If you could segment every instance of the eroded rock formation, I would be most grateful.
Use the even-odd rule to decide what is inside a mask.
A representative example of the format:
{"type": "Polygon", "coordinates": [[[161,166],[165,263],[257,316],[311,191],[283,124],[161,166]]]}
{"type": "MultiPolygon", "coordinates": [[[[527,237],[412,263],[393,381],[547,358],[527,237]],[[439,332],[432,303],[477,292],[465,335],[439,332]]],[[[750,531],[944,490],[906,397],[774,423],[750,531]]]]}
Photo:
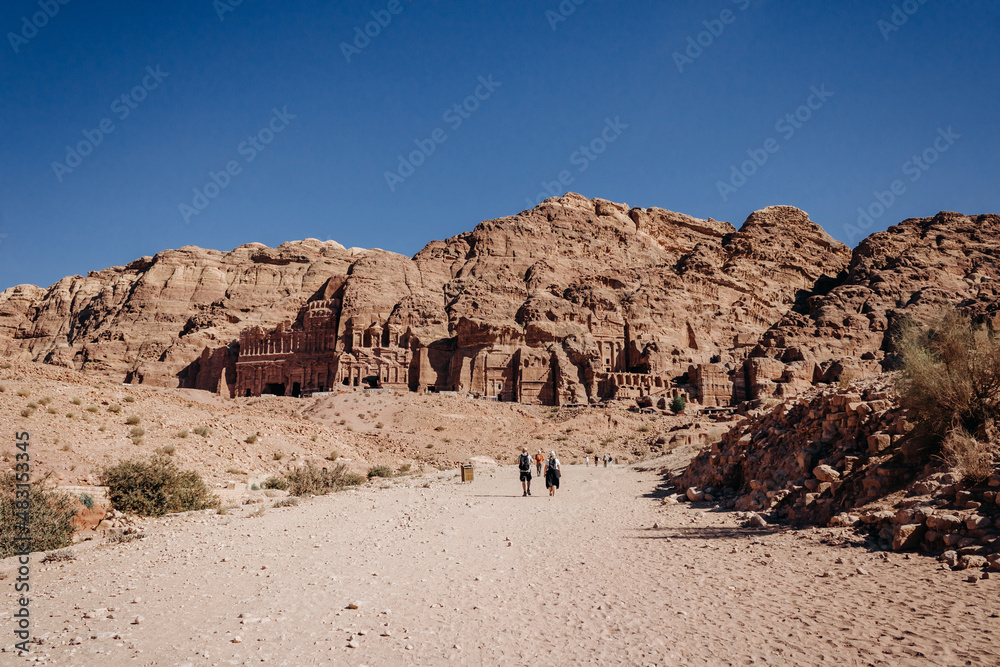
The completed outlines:
{"type": "Polygon", "coordinates": [[[865,241],[852,253],[796,208],[777,206],[754,212],[738,230],[728,223],[568,194],[513,216],[484,222],[471,231],[427,246],[412,258],[380,250],[353,249],[309,239],[272,248],[250,243],[227,253],[187,247],[90,274],[65,278],[48,289],[22,285],[0,293],[0,354],[107,373],[126,381],[199,388],[231,394],[324,390],[346,383],[458,392],[535,403],[583,403],[609,397],[685,395],[706,405],[724,405],[750,398],[795,394],[814,383],[838,379],[851,364],[856,372],[877,373],[888,364],[886,334],[902,314],[919,314],[944,301],[990,316],[996,309],[998,217],[943,213],[933,218],[906,221],[865,241]]]}

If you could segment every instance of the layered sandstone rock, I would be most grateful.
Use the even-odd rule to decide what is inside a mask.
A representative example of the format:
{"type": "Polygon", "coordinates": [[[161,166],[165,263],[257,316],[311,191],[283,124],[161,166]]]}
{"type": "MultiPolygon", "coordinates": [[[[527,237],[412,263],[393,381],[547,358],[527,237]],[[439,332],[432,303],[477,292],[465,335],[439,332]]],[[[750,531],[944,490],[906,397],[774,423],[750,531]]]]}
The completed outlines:
{"type": "Polygon", "coordinates": [[[977,318],[994,320],[1000,307],[1000,215],[965,216],[944,211],[931,218],[910,219],[865,239],[854,251],[847,274],[835,285],[807,297],[764,335],[745,366],[751,398],[793,395],[814,382],[833,382],[845,374],[856,377],[892,369],[891,338],[894,327],[905,316],[922,323],[939,314],[943,307],[956,307],[977,318]]]}
{"type": "MultiPolygon", "coordinates": [[[[235,392],[240,333],[253,331],[258,342],[276,334],[304,341],[310,303],[328,302],[326,329],[332,351],[352,354],[353,377],[332,366],[322,374],[324,385],[365,374],[387,355],[406,370],[400,382],[411,389],[459,390],[513,401],[579,403],[605,396],[685,391],[712,405],[743,399],[746,374],[738,371],[750,349],[767,329],[847,267],[850,252],[795,208],[774,206],[752,214],[739,231],[726,222],[698,219],[657,208],[641,209],[568,193],[515,216],[484,222],[468,233],[430,244],[412,259],[380,250],[345,249],[337,243],[308,240],[283,244],[277,250],[251,243],[227,253],[185,247],[81,277],[68,277],[46,290],[23,285],[0,293],[0,354],[112,374],[127,381],[235,392]]],[[[287,373],[275,384],[291,394],[287,373]]],[[[304,378],[314,369],[300,363],[304,378]]]]}

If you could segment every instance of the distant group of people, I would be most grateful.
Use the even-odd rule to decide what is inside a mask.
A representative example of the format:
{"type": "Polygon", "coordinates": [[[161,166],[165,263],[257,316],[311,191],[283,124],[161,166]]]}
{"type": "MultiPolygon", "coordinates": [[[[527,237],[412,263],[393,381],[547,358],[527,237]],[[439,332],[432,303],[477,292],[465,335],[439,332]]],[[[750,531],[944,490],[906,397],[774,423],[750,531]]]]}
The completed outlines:
{"type": "MultiPolygon", "coordinates": [[[[609,455],[605,455],[600,458],[595,455],[594,460],[594,467],[598,467],[602,460],[605,468],[610,464],[613,464],[613,458],[609,455]]],[[[585,465],[588,466],[590,465],[590,457],[586,455],[585,460],[585,465]]]]}
{"type": "Polygon", "coordinates": [[[542,477],[544,464],[544,476],[546,487],[549,491],[549,496],[554,496],[556,491],[559,487],[561,472],[561,466],[555,451],[550,452],[548,459],[544,456],[540,448],[532,458],[525,446],[518,458],[518,465],[523,496],[531,496],[530,485],[532,477],[531,468],[533,458],[536,466],[537,475],[542,477]]]}

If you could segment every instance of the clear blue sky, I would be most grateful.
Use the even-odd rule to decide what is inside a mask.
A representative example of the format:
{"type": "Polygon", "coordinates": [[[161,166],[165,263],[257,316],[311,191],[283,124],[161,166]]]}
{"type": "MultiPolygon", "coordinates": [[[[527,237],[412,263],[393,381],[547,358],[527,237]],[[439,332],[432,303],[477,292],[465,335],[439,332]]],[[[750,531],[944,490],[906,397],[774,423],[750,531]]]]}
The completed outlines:
{"type": "Polygon", "coordinates": [[[49,285],[64,275],[80,274],[187,244],[226,250],[253,240],[269,245],[309,237],[412,254],[428,242],[470,229],[481,220],[519,213],[551,189],[741,223],[752,211],[775,203],[800,206],[837,238],[849,243],[859,207],[880,213],[876,192],[898,190],[882,214],[873,216],[863,236],[910,217],[952,210],[970,214],[1000,212],[1000,0],[940,0],[729,0],[656,2],[575,0],[550,1],[368,0],[332,3],[315,0],[173,0],[166,2],[7,0],[0,9],[0,88],[2,92],[0,158],[0,288],[22,283],[49,285]],[[411,173],[398,159],[420,149],[435,148],[411,173]],[[368,25],[375,37],[344,50],[373,19],[372,11],[388,25],[368,25]],[[77,161],[66,146],[88,148],[86,133],[101,142],[77,161]],[[199,200],[212,171],[225,188],[207,187],[214,199],[199,200]]]}

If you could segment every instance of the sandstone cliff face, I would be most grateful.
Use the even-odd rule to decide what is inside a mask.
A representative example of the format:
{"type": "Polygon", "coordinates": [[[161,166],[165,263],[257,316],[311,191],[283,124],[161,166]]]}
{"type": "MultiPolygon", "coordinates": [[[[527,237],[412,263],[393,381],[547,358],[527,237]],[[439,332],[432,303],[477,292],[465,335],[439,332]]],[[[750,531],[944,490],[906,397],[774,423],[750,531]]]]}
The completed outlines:
{"type": "Polygon", "coordinates": [[[846,372],[856,376],[875,374],[892,367],[891,338],[894,326],[905,316],[923,322],[946,306],[958,307],[969,314],[982,319],[995,319],[1000,305],[1000,215],[965,216],[944,211],[931,218],[910,219],[865,239],[854,251],[846,276],[828,291],[819,290],[765,333],[746,366],[751,397],[793,395],[813,382],[832,382],[846,372]]]}
{"type": "Polygon", "coordinates": [[[107,373],[126,381],[231,392],[240,331],[253,325],[267,328],[295,320],[301,306],[311,299],[336,298],[339,336],[353,327],[373,325],[404,334],[402,339],[414,352],[409,385],[490,394],[487,379],[495,376],[497,396],[509,391],[502,369],[514,359],[525,368],[537,368],[536,384],[550,386],[560,402],[582,402],[596,398],[608,373],[643,373],[683,382],[689,366],[715,362],[719,377],[730,378],[719,394],[742,392],[744,357],[767,330],[848,268],[850,253],[798,209],[774,206],[752,214],[738,232],[730,223],[695,218],[657,208],[642,209],[568,193],[515,216],[484,222],[468,233],[431,243],[411,259],[386,251],[349,249],[309,239],[272,248],[250,243],[226,253],[186,247],[80,277],[67,277],[46,290],[23,285],[0,293],[0,355],[107,373]]]}

